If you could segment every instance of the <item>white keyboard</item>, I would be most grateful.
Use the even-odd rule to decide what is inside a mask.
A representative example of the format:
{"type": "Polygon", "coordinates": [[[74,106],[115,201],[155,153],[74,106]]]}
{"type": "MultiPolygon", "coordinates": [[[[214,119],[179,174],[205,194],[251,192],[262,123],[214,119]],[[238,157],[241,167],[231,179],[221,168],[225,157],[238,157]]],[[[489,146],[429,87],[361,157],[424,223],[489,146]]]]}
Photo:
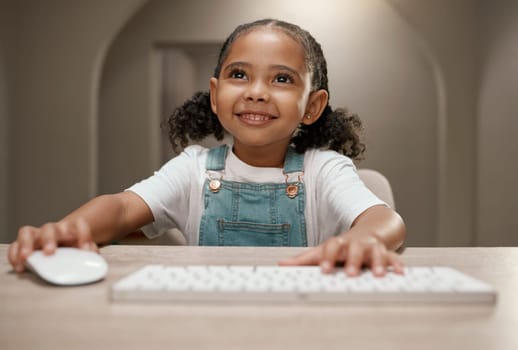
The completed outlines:
{"type": "Polygon", "coordinates": [[[497,292],[489,285],[448,267],[406,267],[403,276],[389,271],[383,278],[376,277],[369,271],[365,270],[358,277],[348,277],[341,268],[330,274],[323,274],[318,266],[288,267],[270,266],[177,266],[148,265],[128,275],[111,286],[111,298],[115,301],[174,301],[178,302],[191,301],[264,302],[303,302],[333,303],[356,302],[414,302],[495,303],[497,292]]]}

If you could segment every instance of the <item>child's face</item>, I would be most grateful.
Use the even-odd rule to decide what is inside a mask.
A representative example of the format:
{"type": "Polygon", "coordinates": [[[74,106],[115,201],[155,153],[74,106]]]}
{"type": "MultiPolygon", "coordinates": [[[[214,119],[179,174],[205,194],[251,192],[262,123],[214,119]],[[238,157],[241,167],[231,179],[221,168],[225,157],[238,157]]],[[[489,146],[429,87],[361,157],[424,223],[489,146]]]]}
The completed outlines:
{"type": "Polygon", "coordinates": [[[217,79],[212,77],[210,84],[212,108],[223,126],[234,138],[234,149],[242,151],[251,147],[267,147],[263,149],[273,152],[285,152],[293,134],[307,111],[310,92],[310,73],[306,70],[303,47],[288,35],[276,29],[259,28],[239,37],[233,44],[226,59],[223,63],[220,75],[217,79]]]}

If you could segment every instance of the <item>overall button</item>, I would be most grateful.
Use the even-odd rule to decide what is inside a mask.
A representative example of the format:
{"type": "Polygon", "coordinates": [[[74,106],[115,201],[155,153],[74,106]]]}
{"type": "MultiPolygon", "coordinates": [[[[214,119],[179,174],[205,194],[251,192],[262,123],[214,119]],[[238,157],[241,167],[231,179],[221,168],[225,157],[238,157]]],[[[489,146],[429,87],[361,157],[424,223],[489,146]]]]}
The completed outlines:
{"type": "Polygon", "coordinates": [[[215,193],[219,192],[221,187],[221,183],[220,180],[214,179],[209,182],[209,187],[212,192],[215,193]]]}
{"type": "Polygon", "coordinates": [[[298,185],[288,185],[286,188],[286,193],[289,198],[295,198],[297,196],[298,192],[298,185]]]}

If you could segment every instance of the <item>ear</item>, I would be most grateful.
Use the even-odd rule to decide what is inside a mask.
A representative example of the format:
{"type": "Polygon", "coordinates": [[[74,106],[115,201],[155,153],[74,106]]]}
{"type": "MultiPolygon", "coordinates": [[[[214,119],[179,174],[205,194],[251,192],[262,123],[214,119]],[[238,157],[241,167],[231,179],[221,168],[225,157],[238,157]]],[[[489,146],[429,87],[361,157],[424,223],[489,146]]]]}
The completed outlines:
{"type": "Polygon", "coordinates": [[[308,102],[306,107],[306,111],[303,117],[302,123],[306,125],[310,125],[317,121],[320,117],[322,113],[327,105],[328,101],[328,93],[325,89],[321,89],[310,93],[308,102]]]}
{"type": "Polygon", "coordinates": [[[210,96],[211,108],[214,114],[217,114],[216,93],[218,83],[218,79],[213,77],[211,77],[209,82],[210,96]]]}

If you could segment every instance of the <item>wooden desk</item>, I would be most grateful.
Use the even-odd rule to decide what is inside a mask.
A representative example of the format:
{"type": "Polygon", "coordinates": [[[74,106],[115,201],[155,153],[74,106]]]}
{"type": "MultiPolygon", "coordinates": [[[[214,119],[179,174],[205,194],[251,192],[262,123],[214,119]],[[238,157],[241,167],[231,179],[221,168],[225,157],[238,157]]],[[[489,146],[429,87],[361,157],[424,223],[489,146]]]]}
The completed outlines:
{"type": "Polygon", "coordinates": [[[281,258],[300,252],[300,248],[221,248],[170,246],[109,246],[100,250],[111,267],[106,280],[96,284],[79,287],[55,287],[44,284],[29,272],[18,276],[13,273],[6,260],[7,245],[0,245],[0,349],[89,349],[232,349],[248,350],[295,349],[485,349],[518,349],[518,248],[407,248],[403,255],[407,265],[449,265],[495,286],[499,293],[496,305],[434,305],[430,306],[362,305],[321,306],[309,305],[255,305],[129,304],[111,303],[108,298],[109,285],[138,267],[147,263],[186,264],[274,264],[281,258]]]}

